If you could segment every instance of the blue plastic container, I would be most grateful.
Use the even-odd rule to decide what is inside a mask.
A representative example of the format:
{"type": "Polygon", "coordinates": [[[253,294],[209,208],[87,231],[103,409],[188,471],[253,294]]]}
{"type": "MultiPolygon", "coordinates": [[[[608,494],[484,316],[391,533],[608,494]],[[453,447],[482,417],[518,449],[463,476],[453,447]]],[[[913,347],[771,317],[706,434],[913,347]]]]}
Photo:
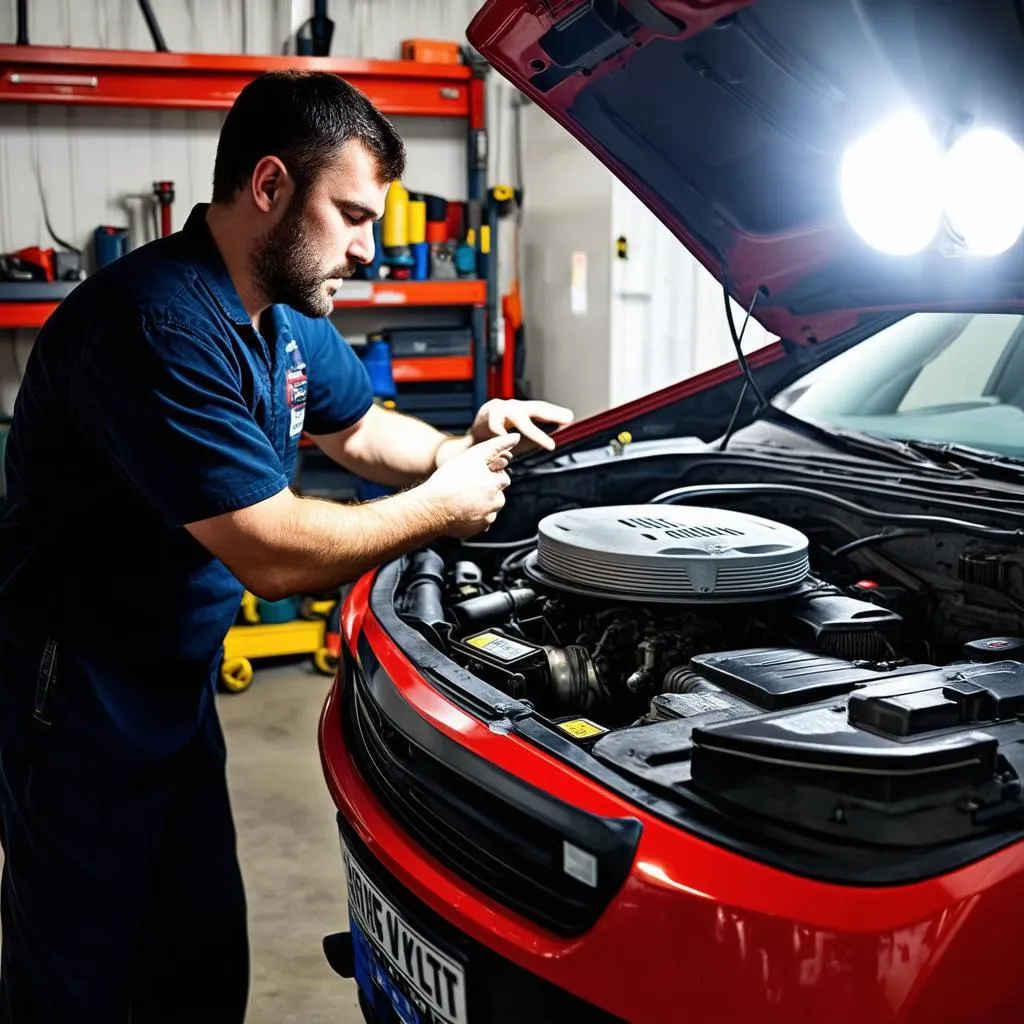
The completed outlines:
{"type": "Polygon", "coordinates": [[[429,275],[429,260],[430,244],[426,242],[413,243],[410,247],[413,258],[413,267],[411,275],[412,280],[422,281],[427,279],[429,275]]]}
{"type": "Polygon", "coordinates": [[[95,228],[93,236],[94,248],[97,267],[103,267],[113,262],[125,254],[127,247],[128,229],[102,225],[95,228]]]}
{"type": "Polygon", "coordinates": [[[388,401],[396,399],[397,391],[393,375],[390,343],[381,337],[371,337],[367,342],[361,354],[369,376],[374,397],[382,401],[388,401]]]}
{"type": "MultiPolygon", "coordinates": [[[[379,403],[393,403],[397,396],[397,390],[393,376],[391,350],[389,342],[383,338],[378,336],[369,338],[361,353],[362,359],[367,369],[373,393],[379,403]]],[[[393,489],[357,477],[356,494],[358,500],[366,501],[392,494],[393,489]]]]}
{"type": "Polygon", "coordinates": [[[263,599],[257,599],[257,606],[260,622],[264,624],[280,624],[293,621],[298,617],[301,607],[301,599],[296,597],[290,597],[277,601],[267,601],[263,599]]]}

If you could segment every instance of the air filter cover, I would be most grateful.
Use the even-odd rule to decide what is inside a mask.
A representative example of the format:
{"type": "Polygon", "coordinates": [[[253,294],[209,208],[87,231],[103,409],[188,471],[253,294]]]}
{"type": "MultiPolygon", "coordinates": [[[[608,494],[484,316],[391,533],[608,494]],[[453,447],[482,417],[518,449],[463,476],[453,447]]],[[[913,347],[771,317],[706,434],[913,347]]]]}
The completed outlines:
{"type": "Polygon", "coordinates": [[[538,545],[523,564],[529,577],[558,589],[604,598],[666,603],[761,600],[794,596],[814,583],[809,578],[808,541],[804,534],[781,523],[738,512],[704,507],[639,504],[568,510],[545,517],[538,526],[538,545]]]}

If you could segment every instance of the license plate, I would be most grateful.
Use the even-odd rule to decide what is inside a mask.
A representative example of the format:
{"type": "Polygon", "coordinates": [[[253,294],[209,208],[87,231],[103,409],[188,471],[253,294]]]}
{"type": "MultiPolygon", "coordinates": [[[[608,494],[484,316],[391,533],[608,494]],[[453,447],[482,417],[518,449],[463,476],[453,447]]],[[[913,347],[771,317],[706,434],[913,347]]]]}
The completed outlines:
{"type": "Polygon", "coordinates": [[[374,999],[376,989],[383,993],[400,1020],[408,1024],[467,1024],[465,971],[463,967],[408,923],[397,909],[373,883],[345,848],[343,852],[348,886],[348,906],[354,946],[356,980],[368,998],[374,999]]]}

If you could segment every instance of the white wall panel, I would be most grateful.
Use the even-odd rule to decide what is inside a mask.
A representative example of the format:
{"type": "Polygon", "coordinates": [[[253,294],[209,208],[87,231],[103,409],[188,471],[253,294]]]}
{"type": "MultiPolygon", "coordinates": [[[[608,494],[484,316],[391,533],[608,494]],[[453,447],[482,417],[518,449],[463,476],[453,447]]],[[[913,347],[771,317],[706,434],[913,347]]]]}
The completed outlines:
{"type": "MultiPolygon", "coordinates": [[[[536,394],[569,405],[582,416],[619,404],[732,360],[735,354],[724,311],[722,287],[640,201],[573,138],[538,108],[531,106],[524,111],[527,210],[524,253],[528,382],[536,394]],[[583,252],[587,263],[586,309],[573,308],[571,267],[574,253],[583,252]],[[620,237],[626,240],[626,258],[618,257],[616,243],[620,237]]],[[[744,335],[743,348],[748,354],[773,339],[752,318],[744,335]]],[[[739,330],[745,313],[732,303],[739,330]]]]}
{"type": "Polygon", "coordinates": [[[536,106],[524,107],[525,215],[523,229],[522,264],[527,354],[525,375],[532,394],[573,408],[579,417],[607,408],[610,383],[609,347],[610,331],[610,175],[574,138],[536,106]]]}
{"type": "MultiPolygon", "coordinates": [[[[610,404],[619,404],[661,387],[715,367],[736,357],[726,317],[721,285],[628,188],[611,179],[612,239],[626,238],[628,258],[612,260],[612,302],[610,344],[612,362],[610,404]]],[[[748,354],[775,339],[751,317],[743,337],[743,351],[748,354]]],[[[737,329],[742,329],[746,312],[733,301],[732,306],[737,329]]]]}
{"type": "MultiPolygon", "coordinates": [[[[220,112],[76,108],[0,104],[0,251],[52,243],[44,225],[42,195],[56,234],[85,249],[97,224],[129,224],[124,197],[151,191],[155,179],[175,181],[174,227],[179,227],[193,204],[209,199],[217,136],[223,116],[220,112]]],[[[150,0],[169,48],[174,51],[277,54],[290,51],[293,30],[313,12],[310,0],[247,0],[243,40],[243,0],[150,0]]],[[[331,0],[327,10],[335,25],[331,56],[398,59],[402,39],[417,37],[465,41],[465,30],[481,0],[331,0]]],[[[152,50],[152,41],[135,0],[29,0],[29,31],[31,44],[152,50]]],[[[408,144],[410,188],[466,199],[465,121],[400,117],[395,123],[408,144]]],[[[0,332],[0,415],[10,413],[11,375],[19,365],[7,351],[14,344],[14,332],[0,332]]],[[[510,181],[512,146],[492,140],[490,181],[510,181]]],[[[0,0],[0,42],[14,42],[16,33],[15,0],[0,0]]],[[[508,102],[512,91],[493,74],[487,84],[490,107],[508,102]]],[[[23,347],[31,341],[32,332],[17,332],[23,347]]],[[[510,129],[511,117],[491,117],[510,129]]]]}

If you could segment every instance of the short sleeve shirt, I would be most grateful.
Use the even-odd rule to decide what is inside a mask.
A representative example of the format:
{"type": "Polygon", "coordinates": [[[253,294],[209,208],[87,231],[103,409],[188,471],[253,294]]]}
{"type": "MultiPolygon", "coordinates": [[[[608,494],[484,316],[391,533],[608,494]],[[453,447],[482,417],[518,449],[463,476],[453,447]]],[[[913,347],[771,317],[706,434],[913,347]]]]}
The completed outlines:
{"type": "Polygon", "coordinates": [[[237,579],[184,530],[186,524],[260,502],[290,485],[301,433],[330,434],[358,423],[373,401],[366,369],[328,319],[312,319],[284,306],[272,306],[255,330],[205,223],[205,205],[194,208],[183,230],[131,253],[88,278],[65,299],[40,332],[25,372],[7,444],[7,495],[0,509],[0,684],[31,689],[22,666],[31,666],[35,648],[53,638],[60,644],[67,704],[133,745],[166,747],[184,741],[212,687],[225,634],[235,619],[244,589],[237,579]]]}

